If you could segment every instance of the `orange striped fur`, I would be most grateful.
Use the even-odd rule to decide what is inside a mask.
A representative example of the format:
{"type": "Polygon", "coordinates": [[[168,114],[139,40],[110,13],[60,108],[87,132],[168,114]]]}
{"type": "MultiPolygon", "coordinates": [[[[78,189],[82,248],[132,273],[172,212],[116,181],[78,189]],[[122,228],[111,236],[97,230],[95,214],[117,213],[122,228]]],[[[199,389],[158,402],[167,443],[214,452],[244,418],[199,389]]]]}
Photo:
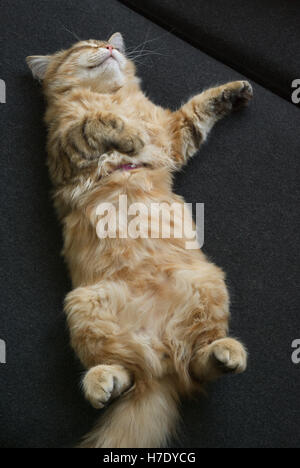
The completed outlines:
{"type": "Polygon", "coordinates": [[[54,188],[54,202],[63,227],[64,239],[64,256],[68,265],[74,288],[66,297],[65,306],[72,346],[86,369],[83,385],[85,396],[98,409],[117,398],[97,427],[84,440],[81,447],[157,447],[167,444],[169,436],[175,433],[178,416],[179,397],[201,390],[203,383],[216,378],[226,371],[241,372],[246,368],[247,354],[242,344],[228,337],[229,301],[224,272],[206,259],[200,250],[186,250],[184,236],[178,239],[99,239],[96,233],[98,204],[108,201],[117,207],[119,195],[127,195],[128,202],[182,204],[183,200],[172,192],[172,175],[195,154],[216,122],[230,112],[248,103],[252,96],[250,83],[238,81],[206,91],[192,99],[175,113],[155,105],[142,92],[133,61],[127,60],[122,36],[118,32],[108,41],[84,41],[54,55],[28,57],[27,61],[35,77],[41,80],[47,101],[46,123],[48,127],[48,165],[54,188]],[[116,170],[122,164],[136,164],[137,168],[129,171],[116,170]]]}

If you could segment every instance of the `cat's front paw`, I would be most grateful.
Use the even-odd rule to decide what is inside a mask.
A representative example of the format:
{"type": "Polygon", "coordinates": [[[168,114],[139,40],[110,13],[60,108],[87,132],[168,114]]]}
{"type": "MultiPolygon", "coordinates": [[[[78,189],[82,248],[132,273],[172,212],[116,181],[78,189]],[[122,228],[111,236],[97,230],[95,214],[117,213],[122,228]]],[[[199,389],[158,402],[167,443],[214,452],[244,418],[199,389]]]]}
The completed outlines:
{"type": "Polygon", "coordinates": [[[247,353],[243,345],[239,342],[231,338],[224,338],[213,343],[212,350],[212,355],[219,370],[224,373],[233,373],[238,374],[242,373],[246,370],[247,366],[247,353]]]}
{"type": "Polygon", "coordinates": [[[108,405],[113,400],[130,388],[131,384],[131,380],[129,375],[125,369],[121,366],[113,365],[112,366],[106,365],[100,365],[90,369],[86,374],[83,380],[83,387],[85,396],[94,408],[101,409],[108,405]]]}
{"type": "Polygon", "coordinates": [[[231,102],[233,110],[237,110],[248,105],[250,101],[253,97],[253,89],[250,83],[246,81],[233,82],[231,88],[230,84],[228,89],[224,90],[223,99],[228,100],[231,102]]]}
{"type": "Polygon", "coordinates": [[[214,100],[213,104],[215,108],[216,113],[220,115],[224,115],[230,113],[231,111],[235,111],[247,106],[253,97],[253,89],[250,83],[246,81],[236,81],[223,86],[220,94],[214,100]]]}
{"type": "Polygon", "coordinates": [[[104,120],[103,118],[102,121],[100,118],[101,123],[112,130],[112,131],[119,132],[119,133],[123,131],[125,125],[124,121],[120,118],[112,114],[107,114],[107,115],[104,120]]]}
{"type": "Polygon", "coordinates": [[[116,143],[116,149],[121,152],[124,153],[131,155],[137,155],[143,149],[144,145],[144,143],[142,139],[137,135],[133,135],[126,133],[124,135],[120,135],[117,142],[116,143]]]}

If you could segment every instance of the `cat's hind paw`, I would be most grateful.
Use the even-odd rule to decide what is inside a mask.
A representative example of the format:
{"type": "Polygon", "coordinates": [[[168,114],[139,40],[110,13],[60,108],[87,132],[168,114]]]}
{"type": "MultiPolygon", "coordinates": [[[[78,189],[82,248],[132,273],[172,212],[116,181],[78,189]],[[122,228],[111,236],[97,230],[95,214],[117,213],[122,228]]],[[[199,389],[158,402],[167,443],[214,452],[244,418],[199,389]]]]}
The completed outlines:
{"type": "Polygon", "coordinates": [[[217,341],[213,344],[212,351],[213,358],[215,359],[216,364],[221,372],[226,373],[231,373],[238,374],[242,373],[246,370],[247,366],[247,352],[242,344],[236,340],[230,338],[226,338],[217,341]]]}
{"type": "Polygon", "coordinates": [[[90,402],[93,407],[97,409],[101,409],[108,405],[113,400],[130,388],[131,384],[131,380],[129,374],[122,366],[114,365],[100,365],[90,369],[85,376],[82,383],[86,399],[90,402]]]}

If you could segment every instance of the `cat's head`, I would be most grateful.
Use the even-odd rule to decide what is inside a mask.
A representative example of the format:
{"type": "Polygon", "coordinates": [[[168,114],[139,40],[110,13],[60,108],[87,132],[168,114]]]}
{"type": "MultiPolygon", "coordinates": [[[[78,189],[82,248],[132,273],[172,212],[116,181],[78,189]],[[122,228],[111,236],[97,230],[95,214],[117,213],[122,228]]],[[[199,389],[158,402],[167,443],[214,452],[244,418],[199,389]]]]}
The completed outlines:
{"type": "Polygon", "coordinates": [[[34,77],[44,82],[45,91],[65,90],[79,86],[85,86],[90,87],[94,90],[103,93],[111,92],[123,86],[135,77],[135,68],[133,63],[126,58],[124,41],[121,33],[114,33],[108,41],[89,40],[78,42],[69,49],[58,52],[52,55],[32,56],[27,57],[27,63],[32,72],[34,77]]]}

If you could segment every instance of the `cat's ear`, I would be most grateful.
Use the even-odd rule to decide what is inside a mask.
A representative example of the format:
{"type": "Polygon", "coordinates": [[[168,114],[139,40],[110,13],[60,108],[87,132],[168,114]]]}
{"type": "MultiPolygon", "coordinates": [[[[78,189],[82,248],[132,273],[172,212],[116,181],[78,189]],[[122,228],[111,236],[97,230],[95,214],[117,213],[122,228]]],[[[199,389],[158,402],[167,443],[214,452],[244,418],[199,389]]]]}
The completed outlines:
{"type": "Polygon", "coordinates": [[[122,53],[126,52],[125,51],[125,43],[122,35],[120,34],[122,33],[117,32],[111,36],[108,42],[122,53]]]}
{"type": "Polygon", "coordinates": [[[51,56],[47,56],[40,55],[42,56],[27,56],[26,61],[29,67],[30,68],[34,78],[41,80],[43,80],[46,74],[47,69],[49,64],[51,60],[51,56]]]}

